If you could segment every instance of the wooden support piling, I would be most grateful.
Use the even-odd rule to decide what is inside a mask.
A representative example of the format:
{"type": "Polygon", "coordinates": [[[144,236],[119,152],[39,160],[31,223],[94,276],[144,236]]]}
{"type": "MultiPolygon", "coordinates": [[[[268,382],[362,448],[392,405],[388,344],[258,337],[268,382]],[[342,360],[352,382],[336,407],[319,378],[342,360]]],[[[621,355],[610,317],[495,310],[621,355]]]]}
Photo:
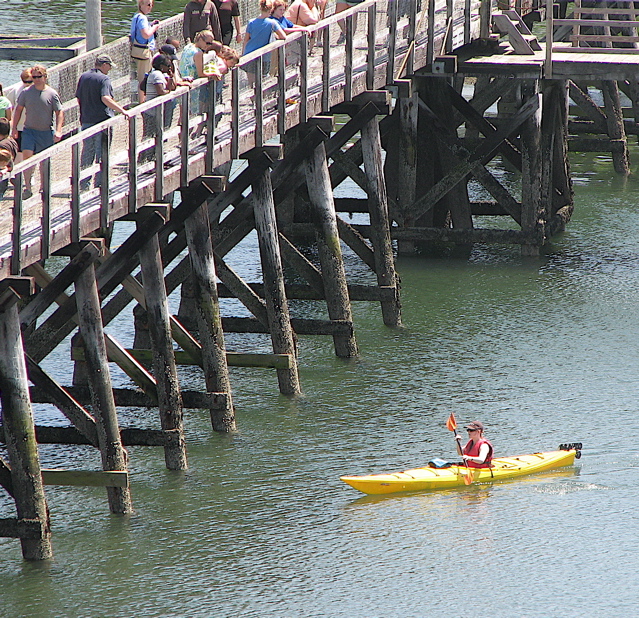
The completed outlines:
{"type": "Polygon", "coordinates": [[[386,188],[384,179],[378,118],[372,118],[361,130],[361,139],[364,164],[369,186],[368,198],[372,235],[371,240],[373,244],[378,285],[394,288],[397,293],[393,300],[382,300],[381,305],[384,325],[395,327],[401,326],[401,308],[398,291],[398,277],[395,270],[391,239],[386,188]]]}
{"type": "MultiPolygon", "coordinates": [[[[542,173],[541,148],[541,106],[538,102],[536,110],[521,124],[522,178],[522,207],[521,222],[522,232],[526,233],[541,234],[542,241],[544,232],[541,227],[542,223],[540,219],[543,209],[541,201],[542,173]]],[[[525,104],[534,99],[540,100],[539,84],[538,80],[523,80],[521,89],[522,103],[525,104]]],[[[522,245],[522,255],[539,256],[539,243],[522,245]]]]}
{"type": "MultiPolygon", "coordinates": [[[[94,265],[82,270],[75,283],[79,325],[84,343],[87,368],[87,377],[92,397],[92,410],[97,422],[99,448],[101,452],[103,471],[127,471],[127,456],[121,442],[116,409],[113,393],[109,368],[94,265]]],[[[128,514],[133,511],[129,487],[106,487],[111,513],[128,514]]]]}
{"type": "Polygon", "coordinates": [[[627,140],[623,120],[623,116],[617,83],[611,80],[604,80],[600,83],[605,105],[608,134],[612,140],[618,142],[621,146],[619,150],[612,152],[613,164],[616,172],[625,175],[630,174],[629,163],[629,158],[627,146],[627,140]]]}
{"type": "Polygon", "coordinates": [[[207,391],[227,394],[224,409],[211,409],[211,420],[214,431],[228,432],[236,429],[224,340],[216,281],[216,275],[207,205],[203,204],[184,222],[192,270],[192,279],[196,304],[199,336],[202,347],[203,366],[207,391]]]}
{"type": "MultiPolygon", "coordinates": [[[[167,430],[178,430],[180,438],[177,444],[164,447],[166,467],[172,470],[187,470],[186,449],[183,434],[183,413],[182,402],[171,338],[168,305],[158,237],[155,233],[138,252],[146,298],[146,308],[149,315],[149,330],[153,351],[153,368],[157,386],[158,404],[162,429],[167,430]]],[[[139,228],[145,225],[146,216],[137,224],[139,228]]]]}
{"type": "Polygon", "coordinates": [[[18,520],[36,520],[42,533],[36,538],[21,538],[22,553],[25,560],[38,561],[50,559],[53,553],[50,538],[50,528],[48,510],[42,481],[31,406],[17,304],[19,297],[11,288],[7,288],[0,296],[0,395],[13,492],[15,500],[18,520]]]}
{"type": "MultiPolygon", "coordinates": [[[[325,295],[330,319],[352,322],[352,316],[335,210],[324,144],[320,143],[306,162],[306,173],[308,192],[317,228],[317,238],[325,295]]],[[[345,336],[333,335],[336,356],[344,358],[357,357],[358,351],[354,333],[345,336]]]]}
{"type": "MultiPolygon", "coordinates": [[[[406,82],[405,92],[401,92],[398,98],[399,114],[399,128],[397,190],[397,207],[403,218],[402,224],[406,227],[412,227],[416,223],[408,207],[414,203],[416,196],[418,163],[417,159],[418,145],[418,97],[417,90],[413,91],[412,84],[409,80],[402,80],[406,82]]],[[[409,255],[415,252],[415,245],[409,241],[398,241],[398,255],[409,255]]]]}
{"type": "Polygon", "coordinates": [[[282,394],[295,395],[301,392],[299,380],[295,339],[290,319],[288,304],[285,293],[281,259],[278,240],[274,201],[269,171],[261,171],[253,182],[253,207],[262,267],[268,320],[274,353],[292,354],[294,361],[289,369],[277,369],[279,387],[282,394]]]}

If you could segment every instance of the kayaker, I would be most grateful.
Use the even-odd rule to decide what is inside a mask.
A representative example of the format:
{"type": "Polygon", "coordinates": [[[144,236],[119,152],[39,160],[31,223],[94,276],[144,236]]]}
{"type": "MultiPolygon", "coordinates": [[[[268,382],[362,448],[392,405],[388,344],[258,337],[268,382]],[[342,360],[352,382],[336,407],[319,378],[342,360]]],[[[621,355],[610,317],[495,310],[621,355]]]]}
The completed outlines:
{"type": "Polygon", "coordinates": [[[460,454],[469,467],[474,468],[490,468],[494,450],[491,442],[484,437],[484,426],[482,422],[478,421],[474,421],[465,426],[470,438],[460,454]]]}

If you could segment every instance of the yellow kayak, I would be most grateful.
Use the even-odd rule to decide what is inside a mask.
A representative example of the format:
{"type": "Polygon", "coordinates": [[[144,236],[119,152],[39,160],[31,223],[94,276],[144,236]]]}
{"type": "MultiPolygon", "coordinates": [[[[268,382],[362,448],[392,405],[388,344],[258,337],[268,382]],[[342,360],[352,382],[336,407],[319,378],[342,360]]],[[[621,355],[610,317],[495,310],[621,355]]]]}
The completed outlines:
{"type": "Polygon", "coordinates": [[[560,450],[519,456],[492,459],[492,468],[474,468],[468,469],[464,466],[454,465],[443,468],[423,467],[395,473],[364,476],[341,476],[341,480],[356,489],[366,494],[387,494],[399,492],[447,489],[466,485],[465,476],[470,473],[472,477],[472,483],[484,483],[504,480],[572,465],[581,455],[581,443],[560,445],[560,450]]]}

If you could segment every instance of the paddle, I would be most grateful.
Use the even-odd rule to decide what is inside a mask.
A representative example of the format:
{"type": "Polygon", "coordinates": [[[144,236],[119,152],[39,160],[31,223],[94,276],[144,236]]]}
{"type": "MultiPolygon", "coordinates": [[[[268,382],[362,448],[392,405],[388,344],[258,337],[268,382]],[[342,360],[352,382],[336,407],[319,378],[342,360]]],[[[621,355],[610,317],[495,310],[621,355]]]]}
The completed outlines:
{"type": "MultiPolygon", "coordinates": [[[[454,413],[451,412],[449,417],[446,422],[446,426],[449,430],[455,434],[455,438],[457,443],[459,454],[461,455],[463,454],[463,450],[460,437],[456,433],[457,425],[454,413]]],[[[463,475],[464,483],[468,485],[472,484],[473,480],[472,472],[470,467],[468,466],[468,462],[464,460],[466,466],[467,474],[463,475]]]]}

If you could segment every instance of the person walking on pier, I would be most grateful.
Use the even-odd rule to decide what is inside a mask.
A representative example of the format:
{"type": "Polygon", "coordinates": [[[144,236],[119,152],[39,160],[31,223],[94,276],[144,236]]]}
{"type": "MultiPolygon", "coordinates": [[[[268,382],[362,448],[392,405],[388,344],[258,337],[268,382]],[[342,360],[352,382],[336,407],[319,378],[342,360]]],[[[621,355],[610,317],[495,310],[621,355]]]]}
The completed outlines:
{"type": "Polygon", "coordinates": [[[230,45],[232,40],[235,26],[236,38],[236,43],[241,43],[242,37],[240,18],[240,13],[238,0],[213,0],[218,12],[222,36],[221,40],[224,45],[230,45]]]}
{"type": "MultiPolygon", "coordinates": [[[[111,57],[105,54],[99,54],[95,60],[95,68],[91,69],[80,76],[76,90],[76,97],[79,102],[81,130],[85,130],[114,116],[117,112],[129,117],[130,113],[115,101],[112,84],[108,74],[115,65],[111,57]]],[[[98,133],[84,141],[81,159],[81,168],[84,169],[92,165],[94,161],[101,162],[102,158],[102,134],[98,133]]],[[[95,186],[100,187],[100,171],[95,177],[95,186]]],[[[83,189],[88,188],[88,179],[81,183],[83,189]]]]}
{"type": "MultiPolygon", "coordinates": [[[[21,82],[15,90],[7,92],[13,108],[12,115],[15,113],[15,107],[17,103],[17,99],[22,91],[33,84],[33,80],[31,76],[31,68],[25,68],[20,75],[21,82]]],[[[22,160],[21,138],[25,119],[23,116],[17,126],[18,132],[18,136],[16,139],[18,146],[18,154],[14,161],[16,165],[22,160]]]]}
{"type": "Polygon", "coordinates": [[[191,0],[185,7],[183,21],[183,35],[185,43],[194,42],[196,34],[204,30],[210,30],[213,34],[214,40],[222,42],[222,32],[218,12],[216,7],[212,0],[191,0]]]}
{"type": "MultiPolygon", "coordinates": [[[[3,162],[0,166],[0,172],[10,172],[18,153],[18,146],[16,140],[10,137],[10,122],[5,118],[0,118],[0,156],[3,162]]],[[[0,180],[0,199],[3,197],[9,183],[9,179],[0,180]]]]}
{"type": "Polygon", "coordinates": [[[159,19],[149,22],[148,15],[151,11],[154,5],[154,0],[138,0],[138,11],[134,16],[132,20],[130,32],[131,48],[131,57],[136,61],[137,75],[138,82],[141,82],[144,77],[151,69],[151,60],[154,54],[156,48],[155,39],[156,33],[160,26],[159,19]]]}
{"type": "MultiPolygon", "coordinates": [[[[27,114],[22,135],[22,145],[23,159],[25,160],[53,145],[61,139],[64,120],[64,115],[59,93],[47,84],[47,70],[44,66],[36,65],[31,70],[31,76],[34,82],[32,86],[22,91],[18,97],[16,109],[12,121],[12,135],[16,140],[18,136],[18,125],[23,114],[27,114]]],[[[33,167],[24,171],[24,200],[32,196],[32,181],[33,167]]]]}

